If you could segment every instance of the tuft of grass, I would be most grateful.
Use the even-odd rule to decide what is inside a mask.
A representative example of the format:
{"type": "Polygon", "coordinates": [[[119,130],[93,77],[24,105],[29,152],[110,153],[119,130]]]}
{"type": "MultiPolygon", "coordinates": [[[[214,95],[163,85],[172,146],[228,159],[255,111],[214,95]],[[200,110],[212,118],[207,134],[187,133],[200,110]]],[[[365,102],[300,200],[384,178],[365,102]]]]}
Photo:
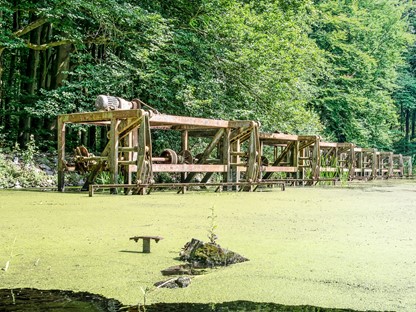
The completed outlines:
{"type": "Polygon", "coordinates": [[[209,216],[208,215],[209,223],[208,234],[208,238],[212,244],[215,244],[218,237],[216,234],[216,230],[218,226],[217,226],[216,222],[217,216],[215,213],[215,206],[212,206],[210,209],[211,212],[209,216]]]}

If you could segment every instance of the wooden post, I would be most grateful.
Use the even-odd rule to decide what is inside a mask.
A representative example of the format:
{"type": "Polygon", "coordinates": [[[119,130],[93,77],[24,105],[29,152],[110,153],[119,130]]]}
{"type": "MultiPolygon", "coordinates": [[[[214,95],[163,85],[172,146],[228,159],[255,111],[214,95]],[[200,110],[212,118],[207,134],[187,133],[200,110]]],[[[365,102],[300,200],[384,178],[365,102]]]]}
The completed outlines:
{"type": "MultiPolygon", "coordinates": [[[[231,173],[231,168],[230,164],[231,162],[230,145],[230,141],[231,129],[227,128],[224,133],[223,140],[222,149],[222,153],[221,157],[222,159],[222,163],[227,166],[227,171],[223,173],[223,181],[225,182],[229,182],[232,180],[231,173]]],[[[228,190],[228,186],[224,189],[228,190]]]]}
{"type": "Polygon", "coordinates": [[[57,128],[58,134],[58,191],[60,192],[64,192],[65,186],[65,176],[64,178],[66,166],[65,161],[65,124],[62,119],[62,117],[58,116],[57,128]]]}
{"type": "MultiPolygon", "coordinates": [[[[119,139],[117,129],[119,124],[119,120],[114,118],[111,119],[110,132],[110,136],[109,140],[110,144],[109,163],[110,179],[110,184],[117,184],[118,182],[118,155],[119,139]]],[[[111,188],[110,190],[110,194],[117,194],[117,188],[111,188]]]]}
{"type": "Polygon", "coordinates": [[[143,250],[142,248],[143,253],[150,253],[150,238],[143,238],[143,250]]]}
{"type": "Polygon", "coordinates": [[[393,154],[391,151],[389,154],[389,177],[393,177],[394,173],[394,170],[393,172],[394,168],[393,158],[393,154]]]}
{"type": "Polygon", "coordinates": [[[300,143],[299,140],[296,140],[294,145],[292,159],[293,167],[297,168],[296,169],[296,173],[293,174],[297,175],[293,178],[299,179],[299,160],[300,154],[299,147],[300,143]]]}
{"type": "Polygon", "coordinates": [[[349,179],[351,180],[355,178],[355,170],[356,166],[355,159],[356,158],[355,153],[355,146],[352,144],[351,143],[350,150],[350,155],[349,153],[350,160],[349,175],[349,179]]]}
{"type": "MultiPolygon", "coordinates": [[[[239,164],[241,160],[240,157],[239,153],[241,152],[241,143],[240,138],[237,138],[231,145],[231,150],[236,153],[231,158],[231,162],[237,164],[239,164]]],[[[241,170],[239,166],[232,166],[234,167],[230,167],[231,173],[232,179],[231,177],[232,182],[239,182],[240,178],[241,170]]],[[[240,190],[238,185],[235,185],[231,188],[236,191],[240,190]]],[[[236,131],[238,137],[238,132],[242,131],[240,130],[242,129],[237,129],[236,131]]]]}
{"type": "Polygon", "coordinates": [[[404,176],[404,170],[403,155],[401,154],[399,154],[399,176],[402,177],[404,176]]]}
{"type": "Polygon", "coordinates": [[[377,151],[376,149],[372,149],[371,155],[372,157],[372,173],[371,175],[372,179],[376,179],[377,177],[377,151]]]}
{"type": "MultiPolygon", "coordinates": [[[[183,130],[181,134],[181,145],[182,151],[185,151],[189,149],[189,134],[188,130],[183,130]]],[[[181,182],[184,182],[187,176],[187,173],[185,172],[183,173],[181,173],[181,182]]],[[[185,193],[186,191],[186,186],[183,186],[182,189],[182,193],[185,193]]]]}
{"type": "Polygon", "coordinates": [[[254,128],[253,127],[253,132],[252,130],[250,134],[249,147],[248,156],[246,174],[246,180],[247,182],[251,182],[256,180],[256,173],[257,169],[256,166],[257,148],[256,144],[257,142],[256,140],[254,128]]]}
{"type": "Polygon", "coordinates": [[[364,152],[360,151],[359,150],[358,155],[357,165],[360,170],[359,174],[361,178],[363,175],[364,170],[363,167],[363,153],[364,152]]]}
{"type": "Polygon", "coordinates": [[[413,176],[412,162],[412,158],[410,157],[408,157],[408,176],[411,177],[413,176]]]}
{"type": "Polygon", "coordinates": [[[312,179],[316,181],[320,178],[320,171],[321,165],[320,167],[321,155],[320,140],[321,139],[317,138],[313,147],[312,154],[311,166],[312,168],[312,179]]]}

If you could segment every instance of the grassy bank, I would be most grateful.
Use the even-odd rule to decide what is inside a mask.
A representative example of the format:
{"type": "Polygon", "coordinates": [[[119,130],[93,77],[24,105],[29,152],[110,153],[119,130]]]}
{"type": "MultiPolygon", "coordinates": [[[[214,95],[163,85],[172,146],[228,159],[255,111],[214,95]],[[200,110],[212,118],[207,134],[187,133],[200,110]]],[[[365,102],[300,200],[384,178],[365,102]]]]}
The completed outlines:
{"type": "Polygon", "coordinates": [[[160,270],[179,263],[175,260],[182,246],[193,237],[208,241],[210,207],[214,206],[219,244],[250,258],[248,262],[216,270],[206,275],[195,277],[190,287],[176,290],[162,289],[152,290],[146,295],[148,303],[161,302],[219,302],[237,300],[248,300],[295,305],[306,304],[325,307],[384,310],[416,311],[416,300],[414,295],[416,284],[416,183],[393,181],[349,188],[289,188],[284,192],[279,191],[248,193],[189,193],[182,195],[171,193],[154,193],[149,196],[113,196],[100,193],[90,199],[86,194],[0,190],[0,267],[8,266],[7,271],[0,271],[0,288],[26,287],[87,291],[118,299],[126,304],[136,304],[143,301],[142,288],[150,287],[157,281],[163,280],[160,270]],[[152,254],[141,254],[141,245],[128,240],[133,235],[158,235],[166,238],[157,244],[152,243],[152,254]]]}

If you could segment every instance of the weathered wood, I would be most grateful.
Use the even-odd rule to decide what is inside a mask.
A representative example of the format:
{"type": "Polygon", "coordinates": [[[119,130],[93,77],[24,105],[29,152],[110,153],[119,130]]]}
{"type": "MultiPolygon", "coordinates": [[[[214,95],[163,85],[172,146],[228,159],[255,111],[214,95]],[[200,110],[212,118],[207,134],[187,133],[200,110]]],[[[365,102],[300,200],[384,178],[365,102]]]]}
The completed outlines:
{"type": "MultiPolygon", "coordinates": [[[[110,180],[110,184],[116,184],[118,180],[118,154],[119,138],[117,129],[120,123],[120,121],[116,119],[112,119],[111,122],[109,142],[110,148],[108,157],[109,159],[108,164],[109,162],[110,180]]],[[[111,194],[116,194],[117,192],[117,188],[113,188],[109,190],[111,194]]]]}
{"type": "MultiPolygon", "coordinates": [[[[198,160],[197,164],[203,164],[212,152],[220,140],[223,135],[225,131],[224,128],[222,128],[218,130],[216,134],[211,141],[204,151],[202,157],[198,160]]],[[[189,182],[194,178],[195,174],[195,172],[190,172],[184,181],[185,182],[189,182]]],[[[227,170],[227,168],[224,169],[227,170]]]]}
{"type": "Polygon", "coordinates": [[[163,239],[163,237],[157,236],[134,236],[129,238],[130,240],[134,240],[136,242],[141,239],[143,240],[143,245],[142,252],[145,253],[150,253],[150,241],[153,240],[157,243],[161,240],[163,239]]]}
{"type": "Polygon", "coordinates": [[[112,121],[110,120],[115,119],[140,118],[144,111],[139,109],[131,109],[129,110],[102,111],[84,113],[63,114],[58,117],[65,123],[83,123],[87,124],[102,121],[112,121]]]}
{"type": "Polygon", "coordinates": [[[57,127],[58,129],[58,169],[57,167],[58,173],[58,190],[59,192],[63,192],[65,188],[65,172],[66,168],[65,163],[65,148],[66,144],[65,139],[65,132],[66,134],[65,127],[65,123],[64,123],[62,118],[58,117],[57,127]]]}
{"type": "Polygon", "coordinates": [[[200,118],[180,116],[169,115],[159,114],[155,114],[150,117],[150,126],[165,125],[194,126],[212,128],[229,128],[229,121],[219,120],[200,118]]]}

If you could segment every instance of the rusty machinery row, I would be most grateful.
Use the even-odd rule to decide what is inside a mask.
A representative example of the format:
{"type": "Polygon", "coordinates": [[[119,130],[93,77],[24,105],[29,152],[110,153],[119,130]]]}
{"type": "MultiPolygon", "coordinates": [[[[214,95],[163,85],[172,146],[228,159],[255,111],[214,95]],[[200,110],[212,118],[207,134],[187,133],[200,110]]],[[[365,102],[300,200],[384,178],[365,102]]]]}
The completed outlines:
{"type": "Polygon", "coordinates": [[[109,188],[112,194],[122,187],[125,193],[144,194],[157,187],[177,187],[182,192],[191,187],[205,188],[209,186],[214,186],[218,189],[251,191],[263,185],[306,184],[314,184],[320,181],[387,178],[410,176],[412,172],[412,158],[387,152],[381,152],[372,148],[360,148],[351,143],[335,143],[323,142],[319,136],[307,135],[294,135],[279,133],[261,133],[257,122],[240,120],[219,120],[162,114],[137,99],[130,101],[115,97],[100,95],[96,102],[97,111],[84,113],[65,114],[58,116],[58,191],[65,191],[65,174],[70,171],[77,170],[88,174],[82,190],[89,190],[91,195],[96,188],[109,188]],[[108,127],[108,143],[98,157],[92,154],[83,146],[76,147],[74,156],[67,160],[65,148],[66,144],[66,124],[83,124],[108,127]],[[180,142],[180,151],[168,146],[158,155],[154,155],[152,135],[156,131],[175,131],[180,142]],[[98,175],[103,171],[108,172],[108,183],[97,185],[95,181],[98,175]],[[162,173],[171,177],[171,183],[156,183],[154,178],[162,173]]]}

